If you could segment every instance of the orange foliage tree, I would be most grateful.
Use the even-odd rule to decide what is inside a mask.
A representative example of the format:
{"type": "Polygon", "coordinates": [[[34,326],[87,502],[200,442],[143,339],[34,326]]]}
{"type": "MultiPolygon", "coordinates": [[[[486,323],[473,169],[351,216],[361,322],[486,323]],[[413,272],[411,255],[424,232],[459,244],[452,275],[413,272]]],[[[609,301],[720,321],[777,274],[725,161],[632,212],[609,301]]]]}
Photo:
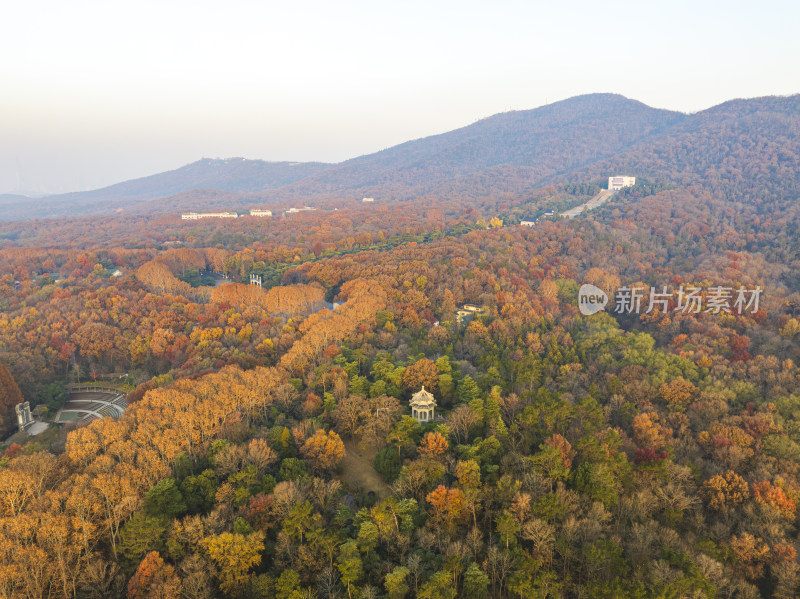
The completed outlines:
{"type": "Polygon", "coordinates": [[[151,289],[160,293],[180,293],[185,294],[190,293],[192,289],[190,285],[178,279],[164,263],[153,260],[145,263],[137,269],[136,276],[144,285],[151,289]]]}
{"type": "Polygon", "coordinates": [[[128,599],[175,599],[181,596],[181,583],[172,566],[164,563],[158,552],[152,551],[146,555],[128,583],[127,594],[128,599]]]}
{"type": "Polygon", "coordinates": [[[466,507],[464,493],[459,489],[447,489],[444,485],[440,485],[426,496],[426,500],[431,506],[434,516],[441,519],[447,524],[453,524],[459,521],[466,513],[466,507]]]}
{"type": "Polygon", "coordinates": [[[338,434],[333,431],[325,432],[319,428],[311,437],[307,439],[301,448],[301,454],[307,459],[314,470],[319,471],[324,471],[334,469],[345,456],[345,449],[344,444],[338,434]]]}
{"type": "Polygon", "coordinates": [[[576,456],[576,452],[572,448],[571,444],[560,434],[555,434],[545,440],[544,445],[556,449],[561,456],[562,464],[568,470],[572,465],[572,459],[576,456]]]}
{"type": "Polygon", "coordinates": [[[448,441],[441,433],[435,432],[426,433],[421,442],[419,448],[420,453],[425,456],[438,457],[445,454],[449,447],[448,441]]]}
{"type": "Polygon", "coordinates": [[[418,390],[424,385],[428,391],[434,392],[438,387],[438,379],[439,373],[436,364],[431,359],[423,358],[408,367],[404,370],[402,381],[405,388],[413,391],[418,390]]]}
{"type": "Polygon", "coordinates": [[[635,416],[632,423],[634,439],[639,446],[643,448],[651,447],[655,449],[662,448],[672,433],[671,429],[660,424],[658,414],[654,412],[645,412],[635,416]]]}
{"type": "Polygon", "coordinates": [[[796,508],[795,501],[788,497],[782,488],[773,485],[767,481],[763,481],[752,484],[753,496],[756,502],[769,505],[777,509],[785,516],[791,518],[794,516],[796,508]]]}

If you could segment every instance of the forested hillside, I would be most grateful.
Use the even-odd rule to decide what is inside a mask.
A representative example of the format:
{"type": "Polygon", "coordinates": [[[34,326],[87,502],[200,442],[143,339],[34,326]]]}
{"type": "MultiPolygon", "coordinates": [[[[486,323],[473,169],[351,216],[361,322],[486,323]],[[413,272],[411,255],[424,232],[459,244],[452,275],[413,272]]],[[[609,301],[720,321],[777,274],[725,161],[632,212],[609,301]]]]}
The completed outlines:
{"type": "MultiPolygon", "coordinates": [[[[558,175],[558,160],[542,154],[549,182],[520,195],[475,187],[474,202],[454,193],[363,205],[341,197],[319,210],[266,219],[187,222],[165,215],[47,220],[0,226],[0,362],[9,368],[2,389],[19,388],[41,420],[52,420],[73,385],[114,380],[130,402],[122,417],[53,426],[36,438],[18,434],[0,445],[0,597],[469,598],[800,597],[798,506],[800,495],[800,209],[797,190],[797,97],[734,102],[688,117],[657,113],[665,128],[638,128],[618,154],[558,175]],[[609,173],[640,178],[602,207],[570,221],[544,215],[585,202],[609,173]],[[438,420],[421,423],[412,418],[408,400],[423,386],[436,396],[438,420]],[[590,283],[612,297],[607,310],[585,317],[578,308],[578,289],[590,283]],[[614,311],[622,287],[641,289],[642,310],[614,311]],[[759,302],[734,310],[736,291],[759,288],[759,302]],[[703,309],[692,311],[681,302],[695,288],[703,309]],[[461,319],[457,310],[472,303],[482,312],[461,319]],[[646,311],[651,292],[670,296],[646,311]],[[541,219],[533,228],[514,224],[531,215],[541,219]],[[262,277],[263,288],[247,285],[252,274],[262,277]],[[728,288],[728,303],[713,300],[728,288]]],[[[571,125],[554,119],[553,141],[571,125]]]]}
{"type": "Polygon", "coordinates": [[[696,186],[726,199],[761,205],[767,212],[786,207],[798,198],[800,187],[800,95],[786,97],[776,97],[732,101],[691,116],[657,138],[640,142],[612,159],[602,161],[580,173],[583,177],[611,172],[628,172],[631,168],[642,176],[671,180],[683,186],[696,186]]]}

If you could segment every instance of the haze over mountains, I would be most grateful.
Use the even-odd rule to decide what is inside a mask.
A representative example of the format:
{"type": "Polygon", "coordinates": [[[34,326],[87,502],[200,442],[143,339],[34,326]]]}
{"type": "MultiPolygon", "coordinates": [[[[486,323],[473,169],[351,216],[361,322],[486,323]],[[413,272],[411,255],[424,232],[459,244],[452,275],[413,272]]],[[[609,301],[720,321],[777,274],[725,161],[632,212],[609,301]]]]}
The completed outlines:
{"type": "Polygon", "coordinates": [[[227,207],[234,209],[254,205],[312,204],[365,196],[401,200],[430,194],[467,200],[494,196],[521,197],[544,185],[555,182],[596,180],[612,174],[629,174],[667,179],[686,186],[702,178],[710,188],[736,200],[746,200],[755,194],[797,198],[800,182],[800,95],[731,101],[692,115],[652,108],[614,93],[579,96],[532,110],[502,113],[450,132],[413,141],[337,164],[273,162],[236,158],[224,160],[204,159],[175,170],[95,190],[52,196],[35,200],[13,196],[0,197],[0,220],[25,220],[34,218],[126,212],[159,212],[227,207]]]}

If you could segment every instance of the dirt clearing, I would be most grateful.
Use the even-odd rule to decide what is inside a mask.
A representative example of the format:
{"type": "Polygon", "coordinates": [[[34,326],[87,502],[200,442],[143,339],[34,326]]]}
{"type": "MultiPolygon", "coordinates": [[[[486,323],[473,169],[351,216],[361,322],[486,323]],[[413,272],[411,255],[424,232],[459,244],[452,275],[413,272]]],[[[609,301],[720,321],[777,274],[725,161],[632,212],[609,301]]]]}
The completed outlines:
{"type": "Polygon", "coordinates": [[[366,451],[361,451],[356,440],[345,440],[346,455],[340,464],[341,474],[337,477],[352,491],[360,489],[366,492],[372,491],[380,500],[391,494],[391,489],[384,481],[382,477],[372,466],[372,461],[376,452],[371,448],[366,448],[366,451]]]}

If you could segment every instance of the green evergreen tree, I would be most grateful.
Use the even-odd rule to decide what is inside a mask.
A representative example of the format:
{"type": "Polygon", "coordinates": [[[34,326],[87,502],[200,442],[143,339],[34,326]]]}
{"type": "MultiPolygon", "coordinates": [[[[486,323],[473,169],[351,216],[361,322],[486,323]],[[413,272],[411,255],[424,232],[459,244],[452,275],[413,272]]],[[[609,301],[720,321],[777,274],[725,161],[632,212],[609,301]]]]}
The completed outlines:
{"type": "Polygon", "coordinates": [[[475,562],[471,562],[464,572],[463,576],[462,589],[465,599],[485,599],[489,596],[488,587],[490,582],[488,577],[475,562]]]}
{"type": "Polygon", "coordinates": [[[193,514],[204,513],[211,509],[214,504],[216,491],[219,485],[218,480],[213,470],[208,469],[195,476],[189,476],[184,479],[181,484],[181,492],[186,504],[187,511],[193,514]]]}
{"type": "Polygon", "coordinates": [[[464,403],[470,404],[475,400],[480,398],[481,394],[480,390],[476,382],[467,374],[460,382],[458,386],[458,400],[464,403]]]}
{"type": "Polygon", "coordinates": [[[186,513],[187,507],[181,492],[173,478],[167,478],[158,483],[146,493],[144,500],[144,508],[151,516],[162,516],[168,519],[175,518],[186,513]]]}
{"type": "Polygon", "coordinates": [[[168,525],[168,519],[162,516],[153,516],[144,511],[137,511],[130,520],[124,524],[120,531],[120,539],[118,547],[118,551],[122,559],[122,564],[129,573],[133,573],[136,567],[146,554],[152,551],[164,552],[166,534],[168,525]]]}

